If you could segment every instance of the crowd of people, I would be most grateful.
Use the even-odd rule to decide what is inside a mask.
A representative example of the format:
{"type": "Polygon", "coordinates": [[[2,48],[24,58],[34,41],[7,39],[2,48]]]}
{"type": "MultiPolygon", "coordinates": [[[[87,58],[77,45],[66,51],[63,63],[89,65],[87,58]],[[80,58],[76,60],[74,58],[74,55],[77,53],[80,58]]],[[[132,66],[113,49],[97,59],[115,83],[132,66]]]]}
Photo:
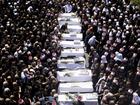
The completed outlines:
{"type": "Polygon", "coordinates": [[[57,44],[61,36],[58,29],[58,23],[57,19],[61,8],[56,0],[0,0],[0,105],[51,105],[51,104],[57,95],[57,86],[58,82],[56,78],[57,60],[61,50],[61,47],[57,44]]]}
{"type": "Polygon", "coordinates": [[[82,27],[83,39],[86,46],[86,50],[89,55],[89,67],[92,71],[93,75],[93,82],[95,91],[99,93],[99,101],[101,105],[140,105],[140,14],[139,7],[134,5],[128,0],[75,0],[75,2],[70,2],[73,6],[73,11],[77,12],[77,14],[81,17],[82,27]]]}
{"type": "Polygon", "coordinates": [[[93,75],[93,79],[94,89],[99,95],[99,104],[104,105],[140,105],[140,12],[138,7],[131,4],[130,0],[0,0],[0,105],[50,105],[57,96],[57,90],[58,82],[56,78],[57,64],[57,60],[61,52],[61,46],[58,45],[58,41],[62,38],[60,32],[57,19],[60,12],[76,12],[79,17],[81,17],[83,39],[85,43],[86,47],[86,51],[89,56],[89,67],[92,71],[93,75]]]}

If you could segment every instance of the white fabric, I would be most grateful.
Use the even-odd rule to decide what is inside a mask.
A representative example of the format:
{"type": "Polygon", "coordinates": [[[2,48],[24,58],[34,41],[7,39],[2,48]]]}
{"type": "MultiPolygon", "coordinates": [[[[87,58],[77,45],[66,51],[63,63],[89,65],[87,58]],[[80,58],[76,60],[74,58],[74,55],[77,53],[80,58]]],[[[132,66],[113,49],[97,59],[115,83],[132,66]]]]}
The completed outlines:
{"type": "Polygon", "coordinates": [[[58,60],[58,64],[57,65],[59,69],[67,68],[68,69],[72,69],[85,68],[85,62],[86,64],[85,59],[86,58],[80,57],[73,59],[70,58],[66,59],[62,59],[58,60]]]}
{"type": "Polygon", "coordinates": [[[60,83],[58,89],[59,93],[63,93],[74,92],[93,92],[93,83],[91,82],[80,82],[76,83],[72,82],[74,83],[60,83]]]}
{"type": "Polygon", "coordinates": [[[71,33],[67,34],[63,33],[62,36],[63,40],[82,40],[83,35],[81,34],[83,33],[71,33]]]}
{"type": "Polygon", "coordinates": [[[116,51],[115,54],[114,60],[117,61],[122,61],[123,60],[123,56],[122,53],[116,51]]]}
{"type": "Polygon", "coordinates": [[[136,92],[134,92],[133,95],[132,103],[137,105],[140,104],[140,98],[136,92]]]}
{"type": "Polygon", "coordinates": [[[29,6],[27,9],[28,12],[31,12],[33,8],[32,6],[29,6]]]}
{"type": "Polygon", "coordinates": [[[103,64],[107,63],[107,60],[105,55],[102,55],[101,58],[101,63],[103,64]]]}
{"type": "MultiPolygon", "coordinates": [[[[82,97],[82,103],[83,101],[85,105],[98,105],[98,98],[97,100],[98,96],[97,93],[85,93],[81,94],[78,94],[78,95],[82,97]]],[[[59,105],[73,105],[72,102],[73,102],[72,99],[71,100],[68,96],[64,94],[60,94],[59,96],[58,94],[58,99],[59,105]]],[[[74,98],[76,95],[76,94],[69,94],[74,98]]]]}
{"type": "Polygon", "coordinates": [[[92,79],[92,75],[91,70],[83,69],[79,69],[77,70],[69,70],[57,71],[57,77],[58,81],[65,82],[69,82],[76,81],[74,82],[87,81],[91,81],[92,79]]]}
{"type": "Polygon", "coordinates": [[[70,13],[72,10],[72,5],[70,4],[66,4],[64,7],[66,13],[70,13]]]}
{"type": "Polygon", "coordinates": [[[58,18],[59,26],[61,26],[66,23],[69,25],[80,25],[81,23],[80,24],[81,21],[78,17],[74,18],[60,18],[62,17],[58,18]]]}
{"type": "Polygon", "coordinates": [[[71,32],[75,32],[80,33],[82,28],[81,29],[81,25],[68,25],[68,31],[71,32]]]}
{"type": "Polygon", "coordinates": [[[58,17],[58,21],[68,21],[73,22],[80,23],[81,19],[80,21],[80,18],[76,17],[72,18],[66,17],[58,17]]]}
{"type": "Polygon", "coordinates": [[[100,78],[96,84],[96,91],[99,93],[101,93],[102,89],[104,86],[101,85],[104,80],[105,82],[105,78],[107,77],[104,76],[100,78]]]}
{"type": "Polygon", "coordinates": [[[71,18],[76,17],[76,14],[74,13],[63,13],[58,16],[61,18],[71,18]]]}
{"type": "Polygon", "coordinates": [[[64,48],[83,48],[84,46],[84,45],[83,41],[77,40],[73,41],[60,41],[60,45],[64,48]]]}
{"type": "Polygon", "coordinates": [[[83,57],[84,55],[84,48],[80,48],[78,49],[63,49],[61,52],[61,57],[75,56],[76,57],[83,57]]]}
{"type": "Polygon", "coordinates": [[[24,79],[26,76],[24,72],[22,70],[21,74],[21,78],[24,79]]]}
{"type": "Polygon", "coordinates": [[[95,45],[96,39],[96,38],[97,37],[93,36],[88,40],[88,44],[92,46],[93,45],[95,45]]]}

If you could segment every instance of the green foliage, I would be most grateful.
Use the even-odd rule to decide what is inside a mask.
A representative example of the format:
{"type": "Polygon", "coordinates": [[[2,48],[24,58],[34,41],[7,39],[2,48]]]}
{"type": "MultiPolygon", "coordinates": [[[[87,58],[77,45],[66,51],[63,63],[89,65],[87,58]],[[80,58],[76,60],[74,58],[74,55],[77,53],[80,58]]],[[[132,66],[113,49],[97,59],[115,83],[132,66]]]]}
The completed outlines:
{"type": "Polygon", "coordinates": [[[139,6],[140,9],[140,0],[131,0],[132,4],[133,2],[134,4],[139,6]]]}

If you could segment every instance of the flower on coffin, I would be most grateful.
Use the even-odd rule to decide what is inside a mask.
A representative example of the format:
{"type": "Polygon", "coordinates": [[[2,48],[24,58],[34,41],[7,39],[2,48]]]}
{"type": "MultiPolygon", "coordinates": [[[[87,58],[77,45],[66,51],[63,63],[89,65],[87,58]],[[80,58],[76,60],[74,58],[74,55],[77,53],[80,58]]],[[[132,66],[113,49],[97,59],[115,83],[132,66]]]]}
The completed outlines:
{"type": "Polygon", "coordinates": [[[82,96],[78,95],[76,96],[77,100],[81,100],[80,101],[82,100],[82,96]]]}
{"type": "Polygon", "coordinates": [[[76,37],[76,35],[72,34],[73,35],[69,35],[72,37],[76,37]]]}
{"type": "Polygon", "coordinates": [[[89,75],[89,72],[87,71],[83,71],[78,74],[82,75],[89,75]]]}
{"type": "Polygon", "coordinates": [[[69,93],[64,94],[70,99],[73,101],[75,101],[75,98],[73,97],[74,96],[69,93]]]}
{"type": "Polygon", "coordinates": [[[75,96],[74,94],[74,96],[68,93],[66,93],[66,96],[73,101],[73,103],[72,101],[73,105],[79,105],[78,101],[81,101],[82,100],[82,96],[76,94],[75,96]]]}
{"type": "Polygon", "coordinates": [[[71,77],[72,73],[66,73],[65,72],[64,77],[71,77]]]}
{"type": "Polygon", "coordinates": [[[75,44],[80,44],[80,42],[75,42],[75,44]]]}
{"type": "Polygon", "coordinates": [[[82,64],[85,62],[83,61],[75,61],[75,63],[82,64]]]}
{"type": "Polygon", "coordinates": [[[67,17],[66,21],[70,21],[69,17],[68,19],[67,17]]]}
{"type": "Polygon", "coordinates": [[[77,51],[80,49],[76,48],[76,52],[77,51]]]}
{"type": "Polygon", "coordinates": [[[83,64],[84,62],[85,61],[81,61],[80,64],[83,64]]]}
{"type": "Polygon", "coordinates": [[[65,64],[69,63],[66,61],[61,61],[61,63],[65,64]]]}
{"type": "MultiPolygon", "coordinates": [[[[76,99],[75,99],[76,101],[73,101],[73,105],[79,105],[79,101],[81,102],[82,101],[82,96],[78,95],[75,96],[76,99]]],[[[82,103],[84,103],[82,102],[82,103]]],[[[84,105],[82,104],[82,105],[84,105]]]]}
{"type": "Polygon", "coordinates": [[[70,52],[72,52],[72,49],[70,49],[70,52]]]}
{"type": "Polygon", "coordinates": [[[74,43],[76,43],[80,44],[81,41],[79,40],[74,40],[74,43]]]}
{"type": "Polygon", "coordinates": [[[73,13],[71,16],[75,17],[77,15],[73,13]]]}
{"type": "Polygon", "coordinates": [[[61,18],[60,21],[65,21],[65,19],[63,18],[61,18]]]}
{"type": "Polygon", "coordinates": [[[64,19],[59,20],[62,21],[64,21],[64,19]]]}

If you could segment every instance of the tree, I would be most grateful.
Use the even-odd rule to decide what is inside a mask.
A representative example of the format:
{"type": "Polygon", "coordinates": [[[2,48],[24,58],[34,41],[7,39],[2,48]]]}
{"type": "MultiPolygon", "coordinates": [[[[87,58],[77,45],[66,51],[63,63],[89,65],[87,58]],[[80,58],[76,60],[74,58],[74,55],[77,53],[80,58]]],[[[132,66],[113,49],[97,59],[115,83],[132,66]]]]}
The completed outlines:
{"type": "Polygon", "coordinates": [[[131,0],[132,3],[139,6],[139,10],[140,8],[140,0],[131,0]]]}

